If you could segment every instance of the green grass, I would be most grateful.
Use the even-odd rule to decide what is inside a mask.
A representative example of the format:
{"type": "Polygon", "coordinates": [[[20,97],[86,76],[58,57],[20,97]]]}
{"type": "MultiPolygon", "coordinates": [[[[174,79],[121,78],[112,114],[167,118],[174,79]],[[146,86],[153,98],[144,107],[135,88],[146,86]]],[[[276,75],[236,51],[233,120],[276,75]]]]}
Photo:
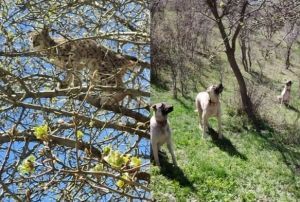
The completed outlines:
{"type": "MultiPolygon", "coordinates": [[[[281,141],[282,134],[280,134],[268,126],[261,132],[255,132],[245,118],[235,115],[228,102],[231,92],[229,87],[225,92],[222,98],[226,102],[222,104],[223,110],[222,121],[223,119],[223,135],[226,137],[222,140],[217,140],[217,134],[210,129],[211,139],[202,139],[202,132],[198,127],[198,120],[197,113],[194,112],[194,102],[193,98],[196,93],[189,98],[181,98],[177,100],[173,99],[171,92],[152,85],[151,100],[152,103],[164,101],[174,105],[174,110],[169,116],[171,125],[176,157],[178,164],[177,168],[172,165],[169,153],[165,146],[163,149],[169,158],[162,158],[163,164],[161,172],[156,166],[152,166],[151,190],[152,188],[154,198],[158,201],[257,201],[300,201],[300,147],[294,144],[286,145],[281,141]]],[[[217,123],[215,119],[211,119],[210,124],[212,128],[216,129],[217,123]]],[[[292,113],[285,108],[279,108],[287,114],[292,113]]]]}
{"type": "MultiPolygon", "coordinates": [[[[294,45],[291,58],[292,65],[289,70],[285,70],[284,57],[286,49],[284,43],[270,51],[270,58],[264,58],[261,54],[265,40],[264,36],[257,36],[252,42],[251,52],[252,62],[251,73],[244,72],[240,61],[241,55],[238,46],[236,56],[247,85],[248,91],[253,92],[252,101],[261,101],[257,110],[264,126],[261,131],[255,131],[247,119],[237,112],[240,107],[238,86],[227,60],[225,53],[221,51],[215,53],[215,59],[210,59],[199,56],[195,56],[194,60],[184,61],[184,67],[189,76],[185,83],[189,91],[183,99],[178,91],[178,100],[172,99],[172,92],[161,86],[172,86],[171,75],[168,68],[160,67],[157,80],[151,86],[151,102],[155,103],[164,101],[174,105],[174,111],[169,115],[178,167],[172,165],[169,153],[165,146],[163,149],[168,157],[161,158],[163,166],[161,170],[154,166],[152,168],[151,187],[154,198],[158,201],[272,201],[300,201],[300,99],[299,95],[300,61],[300,44],[294,45]],[[211,139],[202,139],[202,132],[198,127],[198,117],[194,110],[194,98],[198,92],[202,91],[208,86],[219,82],[222,77],[225,88],[221,98],[222,104],[222,124],[224,140],[217,140],[215,130],[210,130],[211,139]],[[293,80],[291,108],[280,107],[275,97],[280,94],[285,80],[293,80]]],[[[166,12],[166,16],[170,18],[167,24],[175,25],[173,21],[177,20],[173,12],[166,12]]],[[[215,41],[212,47],[221,43],[220,37],[217,31],[212,33],[215,41]]],[[[273,39],[276,45],[283,37],[280,31],[273,39]]],[[[217,129],[216,119],[212,118],[209,122],[212,128],[217,129]]]]}

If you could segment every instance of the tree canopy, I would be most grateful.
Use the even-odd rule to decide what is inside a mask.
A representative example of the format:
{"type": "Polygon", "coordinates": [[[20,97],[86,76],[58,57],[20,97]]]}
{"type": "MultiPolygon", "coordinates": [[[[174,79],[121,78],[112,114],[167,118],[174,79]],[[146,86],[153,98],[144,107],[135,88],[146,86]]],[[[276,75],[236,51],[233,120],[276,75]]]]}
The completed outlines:
{"type": "Polygon", "coordinates": [[[149,166],[149,136],[148,132],[149,110],[149,79],[150,75],[149,66],[149,12],[146,1],[110,1],[15,1],[2,1],[0,5],[0,185],[0,200],[33,201],[41,201],[72,200],[81,201],[126,200],[139,199],[150,200],[150,193],[148,188],[149,178],[148,170],[149,166]],[[31,32],[41,32],[44,27],[49,28],[51,38],[61,38],[70,42],[78,40],[92,39],[108,50],[137,61],[135,70],[127,70],[123,78],[124,87],[111,86],[92,83],[85,69],[73,73],[81,80],[80,85],[63,88],[58,88],[56,84],[64,80],[67,73],[66,69],[57,68],[47,56],[41,51],[32,50],[31,32]],[[108,98],[121,92],[127,96],[121,101],[117,103],[108,98]]]}

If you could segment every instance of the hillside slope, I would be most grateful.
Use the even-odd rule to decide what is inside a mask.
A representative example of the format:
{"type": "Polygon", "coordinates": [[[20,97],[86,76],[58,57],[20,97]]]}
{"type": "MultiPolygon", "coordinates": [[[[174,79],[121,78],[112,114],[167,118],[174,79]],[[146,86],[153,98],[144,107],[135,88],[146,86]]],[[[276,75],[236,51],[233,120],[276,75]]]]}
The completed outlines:
{"type": "MultiPolygon", "coordinates": [[[[151,181],[154,198],[158,201],[264,201],[295,201],[300,200],[300,154],[299,135],[300,122],[299,118],[300,102],[297,96],[293,97],[291,108],[281,107],[274,101],[274,96],[280,92],[278,79],[280,75],[276,77],[269,74],[272,86],[270,87],[264,83],[258,93],[265,102],[260,107],[262,118],[269,121],[262,122],[263,127],[261,131],[255,131],[244,116],[237,113],[238,103],[235,80],[229,71],[224,79],[225,90],[221,98],[222,102],[222,120],[224,140],[218,140],[215,130],[210,130],[211,139],[204,140],[198,126],[198,117],[194,110],[194,98],[198,92],[191,93],[187,98],[172,99],[172,92],[152,84],[151,99],[152,103],[164,101],[174,105],[174,111],[169,116],[172,129],[176,157],[178,161],[178,167],[174,167],[171,163],[170,156],[165,146],[163,148],[169,158],[165,158],[161,171],[156,167],[152,167],[152,177],[151,181]]],[[[216,70],[207,69],[205,82],[206,86],[217,81],[214,77],[216,70]]],[[[212,128],[217,129],[216,119],[212,118],[210,124],[212,128]]],[[[286,73],[295,80],[292,73],[286,73]]],[[[296,87],[291,93],[296,94],[296,87]]],[[[256,77],[248,75],[252,80],[256,77]]],[[[204,86],[198,88],[203,91],[204,86]]],[[[298,86],[296,81],[293,85],[298,86]]]]}

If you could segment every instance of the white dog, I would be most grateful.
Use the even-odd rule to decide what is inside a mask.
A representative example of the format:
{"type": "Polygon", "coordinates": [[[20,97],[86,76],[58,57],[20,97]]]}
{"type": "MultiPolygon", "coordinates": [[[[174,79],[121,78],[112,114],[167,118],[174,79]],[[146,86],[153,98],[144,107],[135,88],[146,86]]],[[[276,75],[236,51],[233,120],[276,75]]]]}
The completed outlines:
{"type": "Polygon", "coordinates": [[[165,103],[160,103],[153,105],[152,108],[154,111],[154,115],[151,117],[150,122],[150,133],[152,149],[153,154],[155,162],[157,166],[161,166],[160,165],[158,154],[160,150],[161,145],[167,143],[167,145],[168,149],[171,154],[173,163],[177,165],[174,153],[172,141],[171,136],[171,132],[167,118],[168,114],[173,111],[173,106],[165,103]]]}
{"type": "Polygon", "coordinates": [[[220,95],[224,88],[222,84],[220,84],[216,86],[214,85],[210,86],[205,92],[200,92],[196,97],[195,102],[196,106],[196,110],[199,114],[200,124],[199,122],[199,126],[200,130],[202,127],[203,131],[203,138],[205,138],[207,134],[208,126],[208,121],[209,117],[213,117],[213,116],[217,117],[218,123],[218,128],[219,138],[222,138],[221,129],[221,107],[219,99],[219,95],[220,95]]]}
{"type": "Polygon", "coordinates": [[[286,82],[283,90],[282,91],[281,95],[279,96],[277,96],[277,98],[281,105],[283,104],[288,105],[289,105],[289,104],[291,97],[291,89],[292,81],[290,80],[286,82]]]}

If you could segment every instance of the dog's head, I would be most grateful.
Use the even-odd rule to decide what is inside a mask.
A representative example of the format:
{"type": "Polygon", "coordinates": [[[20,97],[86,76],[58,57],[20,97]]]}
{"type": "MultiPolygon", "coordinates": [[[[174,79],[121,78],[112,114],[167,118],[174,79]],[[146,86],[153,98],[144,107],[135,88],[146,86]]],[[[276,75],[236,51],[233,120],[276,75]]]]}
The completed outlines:
{"type": "Polygon", "coordinates": [[[293,81],[289,80],[285,83],[285,89],[290,90],[291,90],[292,82],[293,81]]]}
{"type": "Polygon", "coordinates": [[[223,83],[221,83],[217,85],[213,85],[208,88],[207,91],[209,94],[211,103],[212,102],[218,102],[219,98],[219,96],[222,92],[224,88],[225,87],[221,84],[223,83]]]}
{"type": "Polygon", "coordinates": [[[156,119],[163,120],[165,120],[166,119],[168,114],[174,110],[172,109],[174,109],[172,105],[168,105],[167,103],[163,102],[161,103],[159,103],[152,105],[152,109],[154,110],[156,119]]]}
{"type": "Polygon", "coordinates": [[[48,48],[52,45],[54,45],[53,42],[53,41],[49,35],[49,29],[45,27],[45,28],[41,29],[43,30],[39,32],[34,32],[30,33],[30,38],[32,45],[32,46],[34,49],[35,50],[39,50],[43,49],[48,48]]]}
{"type": "Polygon", "coordinates": [[[221,94],[224,88],[225,87],[221,84],[223,83],[221,83],[217,85],[213,85],[208,88],[207,91],[208,92],[211,94],[217,95],[221,94]]]}
{"type": "Polygon", "coordinates": [[[292,81],[290,80],[286,82],[286,86],[291,86],[292,85],[292,81]]]}
{"type": "Polygon", "coordinates": [[[221,84],[223,83],[221,83],[217,85],[214,89],[215,94],[217,95],[221,94],[224,88],[225,87],[221,84]]]}

